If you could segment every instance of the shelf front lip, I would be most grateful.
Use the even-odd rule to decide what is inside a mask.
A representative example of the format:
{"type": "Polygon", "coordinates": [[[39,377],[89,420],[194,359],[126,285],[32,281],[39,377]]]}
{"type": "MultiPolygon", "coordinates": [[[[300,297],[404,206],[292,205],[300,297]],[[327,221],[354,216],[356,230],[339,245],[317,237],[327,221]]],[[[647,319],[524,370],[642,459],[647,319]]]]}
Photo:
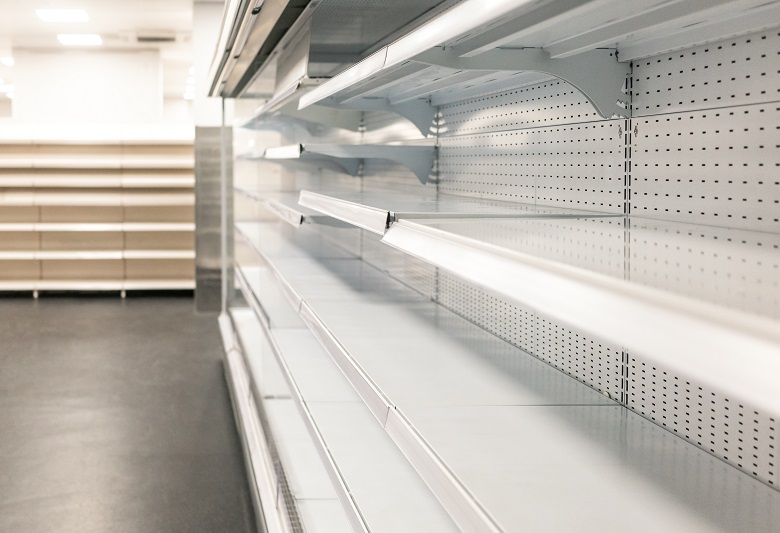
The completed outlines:
{"type": "Polygon", "coordinates": [[[616,279],[597,273],[502,248],[409,221],[403,220],[392,225],[383,237],[382,242],[443,269],[482,288],[638,353],[689,376],[693,376],[725,393],[752,403],[770,413],[780,412],[780,395],[774,378],[780,374],[780,333],[776,322],[616,279]],[[764,369],[760,376],[750,369],[764,369]],[[744,354],[736,359],[735,353],[744,354]]]}
{"type": "Polygon", "coordinates": [[[384,235],[386,229],[391,219],[391,215],[389,211],[364,205],[304,190],[300,192],[299,204],[303,206],[380,235],[384,235]]]}

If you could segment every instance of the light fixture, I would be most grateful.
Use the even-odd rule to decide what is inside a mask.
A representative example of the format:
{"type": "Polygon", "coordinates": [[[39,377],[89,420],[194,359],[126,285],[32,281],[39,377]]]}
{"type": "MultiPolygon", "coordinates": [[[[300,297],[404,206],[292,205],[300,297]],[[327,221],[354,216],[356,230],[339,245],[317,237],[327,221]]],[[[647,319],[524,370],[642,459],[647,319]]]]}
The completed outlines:
{"type": "Polygon", "coordinates": [[[13,67],[15,62],[13,57],[9,56],[3,56],[5,57],[0,57],[0,64],[1,64],[8,67],[13,67]]]}
{"type": "Polygon", "coordinates": [[[103,44],[102,38],[97,34],[58,34],[57,37],[61,44],[67,46],[99,46],[103,44]]]}
{"type": "Polygon", "coordinates": [[[87,22],[89,18],[85,10],[81,9],[36,9],[36,15],[43,21],[49,23],[78,22],[87,22]]]}

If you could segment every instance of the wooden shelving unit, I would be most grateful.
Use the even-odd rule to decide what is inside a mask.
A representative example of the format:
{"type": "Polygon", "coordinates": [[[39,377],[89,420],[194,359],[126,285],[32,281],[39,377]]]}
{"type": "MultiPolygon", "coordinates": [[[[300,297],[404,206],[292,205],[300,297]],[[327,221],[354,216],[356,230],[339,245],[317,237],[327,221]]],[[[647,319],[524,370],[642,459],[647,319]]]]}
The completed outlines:
{"type": "Polygon", "coordinates": [[[80,141],[58,140],[16,141],[0,142],[0,291],[69,290],[115,290],[194,289],[194,163],[192,142],[187,140],[80,141]]]}

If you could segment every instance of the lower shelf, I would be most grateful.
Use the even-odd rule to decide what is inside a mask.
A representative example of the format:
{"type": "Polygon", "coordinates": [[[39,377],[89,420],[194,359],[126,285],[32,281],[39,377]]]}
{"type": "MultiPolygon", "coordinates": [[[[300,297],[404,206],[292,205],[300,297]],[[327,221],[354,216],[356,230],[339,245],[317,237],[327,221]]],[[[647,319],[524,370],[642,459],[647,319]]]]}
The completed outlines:
{"type": "MultiPolygon", "coordinates": [[[[419,295],[357,258],[347,256],[306,229],[288,231],[277,223],[238,225],[239,234],[257,251],[259,265],[267,265],[282,291],[374,417],[374,423],[390,437],[461,529],[480,531],[600,531],[630,526],[633,531],[698,531],[727,530],[774,531],[780,522],[780,494],[602,395],[419,295]]],[[[266,311],[275,304],[254,295],[266,311]]]]}

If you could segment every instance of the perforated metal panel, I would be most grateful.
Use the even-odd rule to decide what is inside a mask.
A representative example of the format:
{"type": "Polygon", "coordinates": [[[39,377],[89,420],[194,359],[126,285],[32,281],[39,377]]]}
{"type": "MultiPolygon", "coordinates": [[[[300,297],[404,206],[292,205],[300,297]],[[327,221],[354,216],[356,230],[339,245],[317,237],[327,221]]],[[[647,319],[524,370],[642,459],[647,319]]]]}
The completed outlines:
{"type": "Polygon", "coordinates": [[[682,226],[672,223],[632,220],[630,230],[630,280],[728,307],[778,319],[780,314],[780,235],[702,226],[682,226]]]}
{"type": "Polygon", "coordinates": [[[776,232],[780,230],[780,131],[776,128],[780,120],[780,104],[772,103],[674,114],[635,119],[632,152],[631,213],[640,216],[755,230],[776,232]]]}
{"type": "Polygon", "coordinates": [[[628,407],[660,424],[703,449],[725,460],[751,475],[773,486],[778,484],[778,425],[776,417],[761,413],[737,399],[730,398],[700,385],[693,380],[676,375],[656,365],[651,365],[634,356],[629,358],[630,389],[627,403],[628,407]]]}
{"type": "Polygon", "coordinates": [[[634,62],[632,82],[632,116],[637,117],[665,113],[775,101],[780,99],[780,77],[778,73],[778,55],[780,51],[780,32],[774,30],[709,44],[634,62]]]}
{"type": "Polygon", "coordinates": [[[571,85],[559,80],[492,94],[455,103],[440,107],[440,132],[442,136],[448,136],[500,131],[525,128],[601,120],[593,107],[583,95],[571,85]]]}
{"type": "Polygon", "coordinates": [[[472,196],[493,198],[562,207],[567,207],[614,213],[623,213],[625,153],[623,149],[622,120],[597,122],[441,138],[439,156],[439,187],[442,192],[472,196]]]}

